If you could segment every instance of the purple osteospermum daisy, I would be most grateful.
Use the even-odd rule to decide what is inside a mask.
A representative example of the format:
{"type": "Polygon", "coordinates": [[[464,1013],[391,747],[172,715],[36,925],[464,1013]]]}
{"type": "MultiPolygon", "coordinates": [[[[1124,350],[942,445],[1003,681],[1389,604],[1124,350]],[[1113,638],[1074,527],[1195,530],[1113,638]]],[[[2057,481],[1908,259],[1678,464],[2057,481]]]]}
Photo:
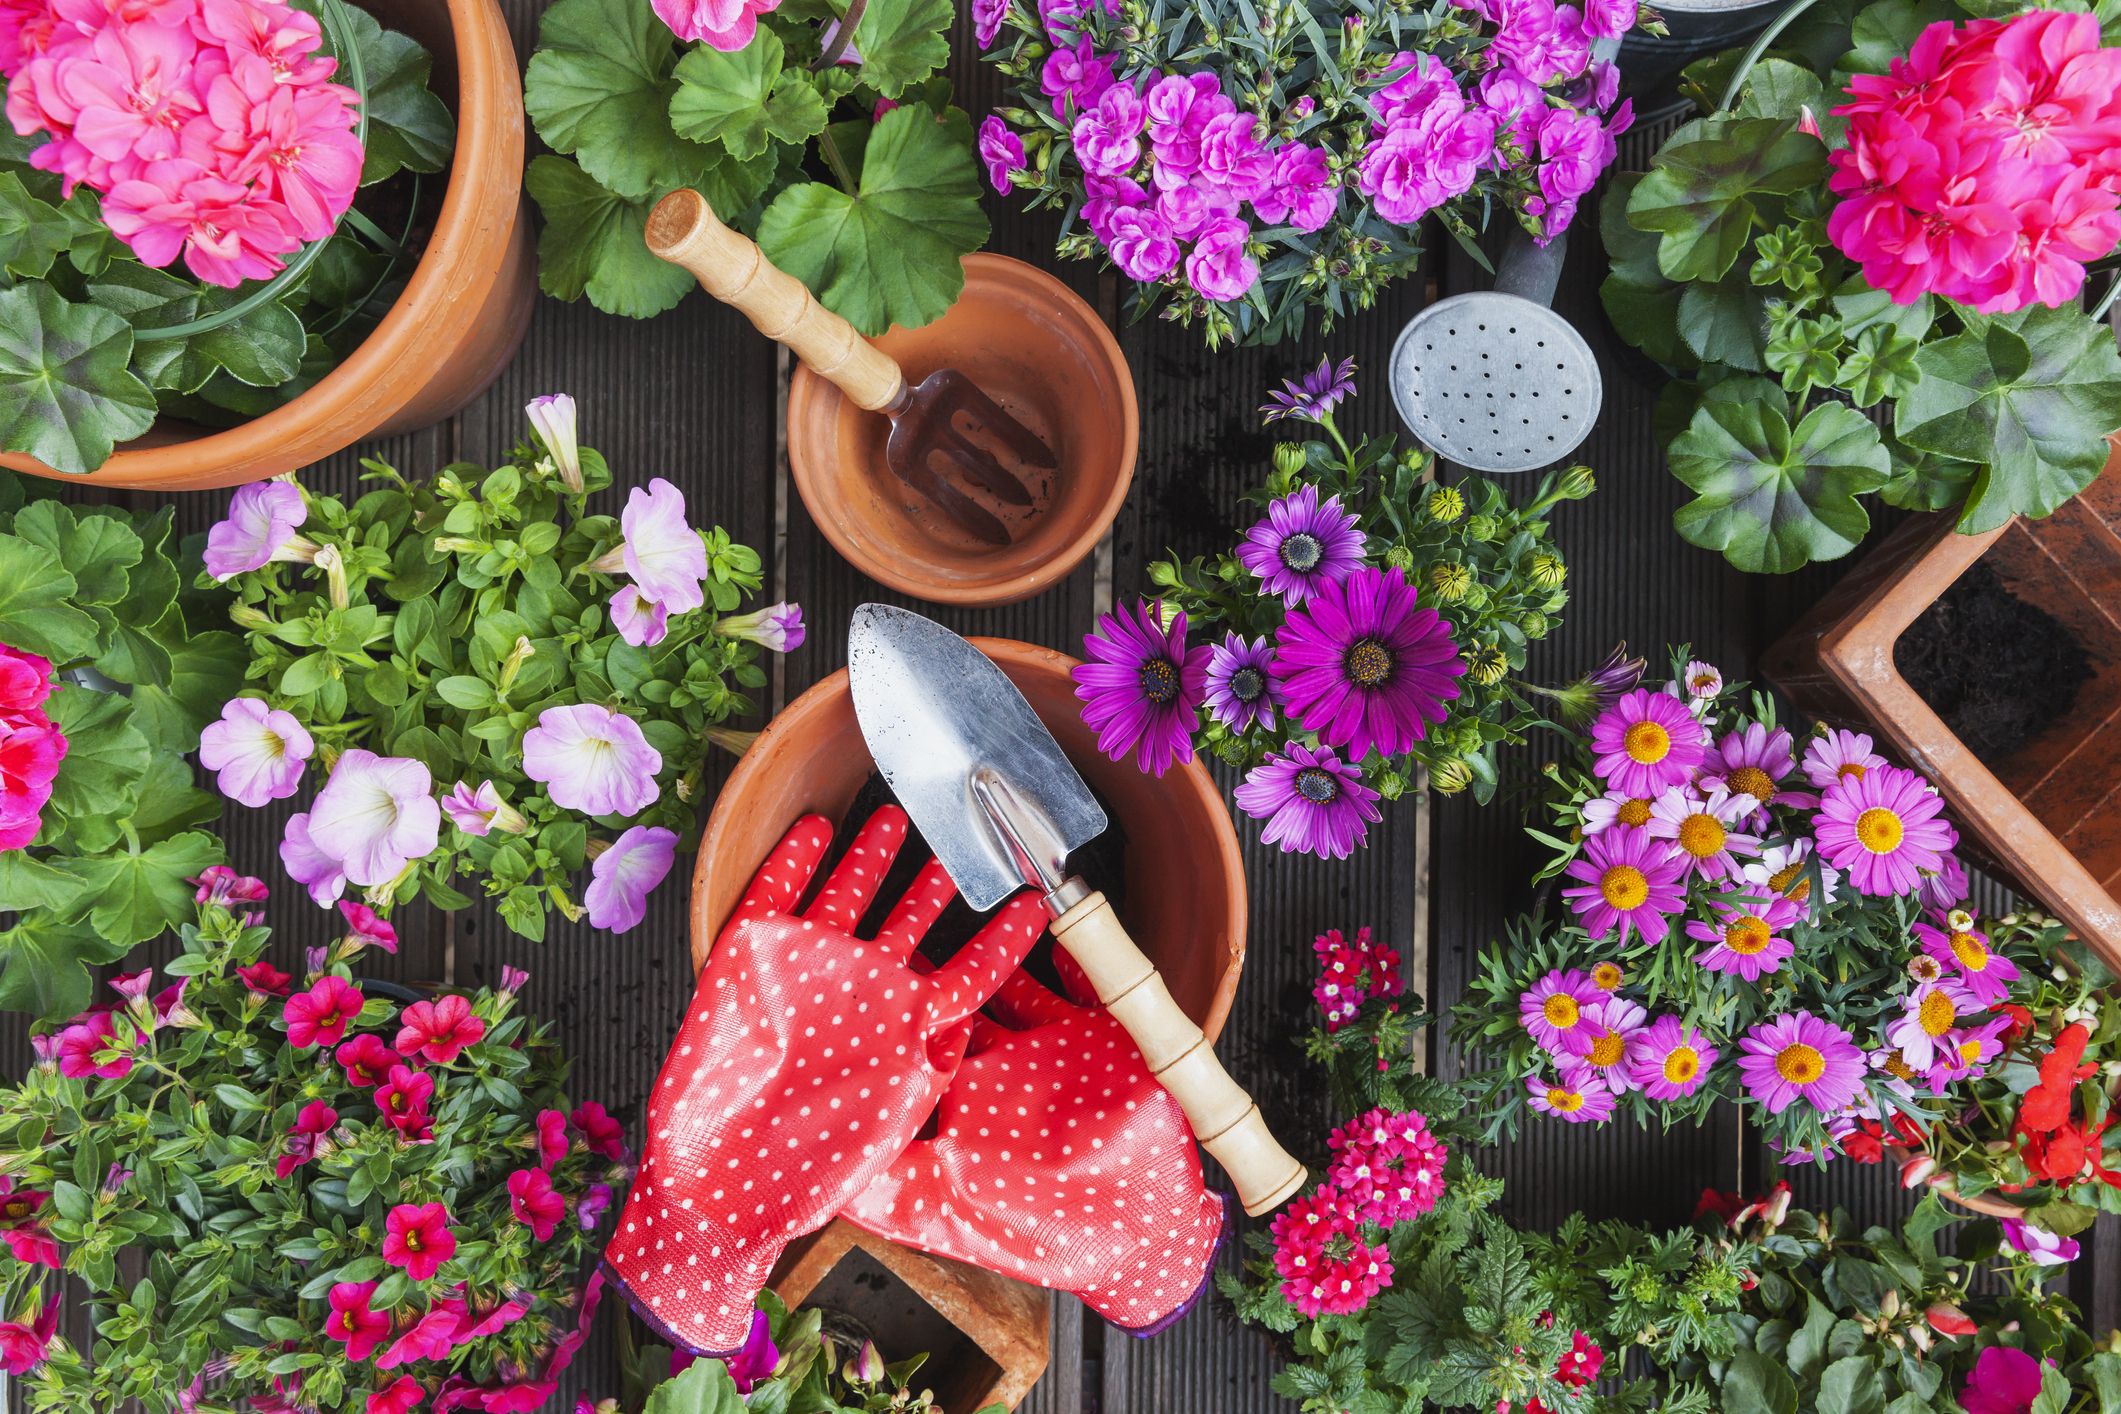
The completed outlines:
{"type": "Polygon", "coordinates": [[[1915,923],[1912,930],[1926,955],[1955,970],[1963,986],[1985,1006],[1993,1006],[2008,999],[2009,985],[2021,975],[2016,965],[1992,948],[1986,934],[1974,928],[1972,916],[1962,912],[1952,915],[1935,916],[1932,921],[1915,923]]]}
{"type": "Polygon", "coordinates": [[[1620,830],[1587,837],[1582,855],[1568,866],[1567,876],[1582,882],[1563,890],[1594,940],[1606,938],[1618,926],[1622,944],[1632,930],[1650,945],[1662,941],[1670,929],[1666,915],[1683,906],[1685,865],[1664,843],[1650,839],[1642,830],[1620,830]]]}
{"type": "Polygon", "coordinates": [[[1677,856],[1690,872],[1705,880],[1722,880],[1737,873],[1739,860],[1758,852],[1760,841],[1756,836],[1739,832],[1735,827],[1754,811],[1751,796],[1734,796],[1719,786],[1704,797],[1688,786],[1667,789],[1651,806],[1651,817],[1644,828],[1650,838],[1671,841],[1677,856]]]}
{"type": "Polygon", "coordinates": [[[1862,1053],[1845,1030],[1807,1011],[1800,1010],[1771,1018],[1752,1028],[1739,1043],[1743,1056],[1739,1064],[1746,1090],[1772,1114],[1778,1114],[1800,1098],[1822,1113],[1830,1113],[1846,1106],[1861,1093],[1867,1066],[1862,1053]]]}
{"type": "Polygon", "coordinates": [[[1640,830],[1649,823],[1653,803],[1652,799],[1630,796],[1624,792],[1615,790],[1585,801],[1580,812],[1581,829],[1585,835],[1594,835],[1616,826],[1640,830]]]}
{"type": "Polygon", "coordinates": [[[1587,1024],[1601,1032],[1580,1059],[1616,1096],[1637,1087],[1625,1062],[1629,1045],[1643,1029],[1647,1019],[1645,1010],[1635,1002],[1619,997],[1608,997],[1587,1009],[1587,1024]]]}
{"type": "Polygon", "coordinates": [[[1596,773],[1612,787],[1634,796],[1655,797],[1671,786],[1685,784],[1705,755],[1703,728],[1677,699],[1663,693],[1638,688],[1624,696],[1593,723],[1592,736],[1596,773]]]}
{"type": "Polygon", "coordinates": [[[1337,859],[1344,858],[1365,841],[1368,824],[1381,820],[1376,791],[1364,784],[1359,769],[1341,760],[1329,747],[1312,748],[1293,740],[1282,755],[1270,755],[1234,791],[1234,800],[1250,817],[1267,821],[1262,843],[1280,843],[1284,852],[1300,852],[1337,859]]]}
{"type": "Polygon", "coordinates": [[[1822,732],[1809,743],[1804,754],[1803,769],[1807,780],[1822,791],[1850,777],[1860,778],[1868,772],[1889,764],[1873,748],[1873,739],[1867,734],[1831,728],[1822,732]]]}
{"type": "Polygon", "coordinates": [[[1650,1098],[1665,1101],[1688,1097],[1702,1086],[1719,1053],[1700,1032],[1677,1016],[1668,1015],[1657,1018],[1631,1038],[1627,1049],[1630,1080],[1650,1098]]]}
{"type": "Polygon", "coordinates": [[[1289,613],[1278,636],[1273,671],[1290,714],[1329,745],[1345,748],[1352,760],[1359,761],[1374,747],[1388,756],[1406,752],[1424,738],[1429,724],[1444,721],[1446,702],[1459,696],[1464,664],[1447,623],[1433,610],[1418,608],[1418,594],[1401,570],[1363,567],[1342,583],[1319,587],[1305,607],[1289,613]]]}
{"type": "Polygon", "coordinates": [[[1954,981],[1920,984],[1902,1000],[1903,1012],[1885,1027],[1885,1039],[1898,1050],[1905,1064],[1915,1070],[1926,1070],[1936,1064],[1940,1053],[1957,1054],[1951,1036],[1966,1018],[1985,1010],[1973,994],[1954,981]]]}
{"type": "Polygon", "coordinates": [[[1268,403],[1260,409],[1265,421],[1271,423],[1293,416],[1307,421],[1320,422],[1343,400],[1353,394],[1356,365],[1352,358],[1342,360],[1336,367],[1328,357],[1322,357],[1318,366],[1299,380],[1285,380],[1282,387],[1271,392],[1268,403]]]}
{"type": "Polygon", "coordinates": [[[1712,945],[1694,958],[1704,969],[1756,981],[1763,973],[1774,973],[1794,951],[1794,945],[1782,934],[1798,919],[1799,909],[1793,901],[1776,893],[1753,897],[1742,890],[1711,901],[1715,920],[1689,920],[1685,930],[1689,937],[1712,945]]]}
{"type": "Polygon", "coordinates": [[[1205,677],[1205,699],[1212,718],[1239,733],[1258,725],[1272,731],[1277,721],[1274,688],[1269,671],[1273,655],[1265,637],[1247,640],[1241,635],[1229,632],[1221,644],[1212,645],[1205,677]]]}
{"type": "Polygon", "coordinates": [[[1085,723],[1098,732],[1098,748],[1117,762],[1133,750],[1137,769],[1161,777],[1173,764],[1192,760],[1192,735],[1203,696],[1211,651],[1207,645],[1186,648],[1186,614],[1174,613],[1168,628],[1162,627],[1161,601],[1120,607],[1100,617],[1098,631],[1084,638],[1087,660],[1071,670],[1085,723]]]}
{"type": "Polygon", "coordinates": [[[1539,1076],[1527,1077],[1526,1084],[1530,1106],[1537,1113],[1556,1116],[1570,1123],[1602,1123],[1614,1113],[1615,1100],[1602,1079],[1586,1067],[1577,1066],[1563,1072],[1558,1080],[1551,1081],[1539,1076]]]}
{"type": "Polygon", "coordinates": [[[1945,855],[1956,843],[1956,834],[1941,816],[1944,802],[1919,772],[1885,766],[1827,788],[1814,819],[1814,835],[1822,856],[1844,871],[1858,891],[1876,896],[1911,894],[1920,886],[1920,871],[1940,869],[1945,855]]]}
{"type": "Polygon", "coordinates": [[[1702,776],[1704,785],[1721,785],[1732,794],[1753,796],[1759,807],[1748,820],[1756,829],[1768,823],[1768,806],[1811,808],[1819,802],[1815,793],[1788,790],[1784,784],[1796,768],[1789,731],[1754,721],[1720,738],[1705,760],[1702,776]]]}
{"type": "Polygon", "coordinates": [[[1520,1021],[1542,1049],[1561,1057],[1578,1056],[1588,1051],[1604,1031],[1589,1020],[1590,1009],[1607,999],[1606,994],[1586,973],[1574,970],[1553,970],[1519,996],[1520,1021]]]}
{"type": "Polygon", "coordinates": [[[1262,596],[1280,595],[1286,608],[1300,607],[1321,584],[1345,580],[1362,562],[1364,540],[1356,513],[1344,509],[1336,495],[1320,500],[1315,485],[1305,485],[1269,505],[1266,519],[1252,526],[1234,552],[1239,562],[1259,580],[1262,596]]]}

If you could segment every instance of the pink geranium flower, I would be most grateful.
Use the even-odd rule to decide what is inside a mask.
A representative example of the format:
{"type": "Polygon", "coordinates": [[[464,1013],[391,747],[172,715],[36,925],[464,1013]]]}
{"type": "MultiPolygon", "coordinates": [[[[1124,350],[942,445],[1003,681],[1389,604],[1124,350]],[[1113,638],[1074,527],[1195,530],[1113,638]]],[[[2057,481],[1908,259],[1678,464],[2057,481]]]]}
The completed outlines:
{"type": "Polygon", "coordinates": [[[293,715],[254,697],[236,697],[226,703],[218,720],[207,725],[200,736],[199,764],[217,773],[217,785],[222,794],[252,809],[295,794],[314,746],[309,733],[293,715]]]}
{"type": "Polygon", "coordinates": [[[449,1227],[450,1217],[447,1206],[439,1202],[419,1205],[398,1204],[388,1213],[381,1254],[385,1261],[404,1270],[413,1281],[430,1280],[456,1252],[457,1240],[449,1227]]]}
{"type": "Polygon", "coordinates": [[[662,759],[630,717],[598,704],[545,708],[537,726],[524,734],[522,745],[524,774],[545,785],[555,805],[595,816],[637,814],[660,796],[655,777],[662,767],[662,759]]]}
{"type": "Polygon", "coordinates": [[[716,50],[733,51],[744,49],[755,35],[758,16],[776,10],[781,0],[651,0],[655,13],[680,39],[704,42],[716,50]]]}
{"type": "Polygon", "coordinates": [[[484,1021],[472,1014],[470,1004],[463,996],[451,993],[430,1001],[415,1002],[405,1008],[395,1043],[397,1051],[409,1059],[423,1059],[438,1066],[453,1063],[464,1049],[476,1044],[485,1036],[486,1028],[484,1021]]]}
{"type": "Polygon", "coordinates": [[[517,1220],[530,1227],[537,1241],[548,1241],[567,1216],[567,1202],[552,1186],[549,1175],[542,1169],[533,1168],[514,1171],[507,1180],[512,1212],[517,1220]]]}
{"type": "Polygon", "coordinates": [[[207,113],[218,130],[214,145],[225,156],[225,169],[249,175],[262,195],[284,208],[283,223],[295,238],[305,242],[328,238],[351,205],[358,189],[364,154],[351,129],[354,119],[347,102],[355,95],[336,84],[295,85],[280,81],[266,65],[238,65],[215,77],[206,90],[207,113]]]}
{"type": "Polygon", "coordinates": [[[38,710],[0,717],[0,850],[20,849],[34,840],[42,825],[41,813],[49,799],[69,746],[66,736],[38,710]]]}
{"type": "Polygon", "coordinates": [[[137,176],[116,182],[104,199],[102,211],[105,222],[147,266],[167,267],[181,254],[190,273],[209,283],[229,287],[275,274],[284,264],[280,258],[302,244],[287,222],[285,210],[251,186],[224,178],[186,156],[147,163],[137,176]]]}
{"type": "Polygon", "coordinates": [[[283,1010],[289,1044],[297,1050],[319,1045],[337,1046],[365,1004],[365,997],[357,987],[334,974],[318,978],[308,991],[290,996],[283,1010]]]}

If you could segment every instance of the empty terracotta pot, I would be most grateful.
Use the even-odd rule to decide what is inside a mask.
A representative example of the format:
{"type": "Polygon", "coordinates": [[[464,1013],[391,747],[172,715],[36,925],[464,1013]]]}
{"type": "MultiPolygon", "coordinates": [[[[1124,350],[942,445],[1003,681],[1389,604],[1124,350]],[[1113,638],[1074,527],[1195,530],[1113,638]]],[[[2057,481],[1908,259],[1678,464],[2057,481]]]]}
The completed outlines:
{"type": "Polygon", "coordinates": [[[1053,276],[1014,259],[980,252],[965,258],[965,291],[941,320],[917,330],[894,328],[873,342],[900,364],[909,385],[946,366],[961,372],[1047,443],[1059,461],[1058,470],[1026,472],[1035,506],[1003,514],[1014,538],[1005,547],[986,544],[954,526],[892,474],[884,460],[887,419],[856,407],[831,383],[802,364],[793,375],[788,404],[788,458],[798,492],[821,532],[852,564],[880,583],[930,602],[991,606],[1028,598],[1066,575],[1088,554],[1116,516],[1130,485],[1138,448],[1138,410],[1133,381],[1117,342],[1095,311],[1053,276]]]}
{"type": "MultiPolygon", "coordinates": [[[[277,410],[229,429],[213,430],[166,419],[120,449],[89,479],[109,489],[185,490],[237,485],[300,469],[368,437],[424,428],[455,412],[485,389],[512,358],[528,326],[536,295],[534,238],[520,186],[524,161],[524,112],[516,55],[497,0],[356,0],[384,25],[417,39],[433,56],[432,87],[456,115],[456,147],[435,224],[407,285],[371,335],[324,379],[277,410]]],[[[24,455],[7,453],[0,464],[31,474],[80,482],[24,455]]]]}
{"type": "MultiPolygon", "coordinates": [[[[1239,843],[1220,793],[1197,760],[1155,778],[1101,756],[1079,716],[1069,671],[1078,661],[1061,653],[1013,641],[977,638],[970,641],[1000,666],[1027,699],[1107,808],[1128,843],[1124,923],[1149,960],[1157,966],[1178,1005],[1213,1040],[1228,1014],[1243,962],[1247,904],[1239,843]]],[[[695,968],[703,967],[712,943],[758,867],[794,820],[812,811],[839,822],[874,769],[857,722],[844,669],[814,686],[786,708],[747,751],[717,799],[700,845],[693,889],[692,951],[695,968]]]]}

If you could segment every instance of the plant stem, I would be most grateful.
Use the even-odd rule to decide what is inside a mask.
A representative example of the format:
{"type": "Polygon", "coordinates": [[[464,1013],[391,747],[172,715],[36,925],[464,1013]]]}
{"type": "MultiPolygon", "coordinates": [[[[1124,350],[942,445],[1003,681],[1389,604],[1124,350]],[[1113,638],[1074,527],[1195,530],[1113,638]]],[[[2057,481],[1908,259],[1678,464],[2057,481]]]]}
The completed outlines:
{"type": "Polygon", "coordinates": [[[819,134],[820,150],[840,186],[850,196],[857,195],[856,182],[828,127],[819,134]]]}

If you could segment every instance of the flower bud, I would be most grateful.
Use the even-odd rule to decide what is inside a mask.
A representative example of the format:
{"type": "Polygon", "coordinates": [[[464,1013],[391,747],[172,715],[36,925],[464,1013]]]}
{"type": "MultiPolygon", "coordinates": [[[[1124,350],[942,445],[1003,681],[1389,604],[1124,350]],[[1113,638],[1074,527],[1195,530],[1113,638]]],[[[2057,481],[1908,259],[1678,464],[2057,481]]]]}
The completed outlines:
{"type": "Polygon", "coordinates": [[[1540,588],[1550,590],[1559,588],[1565,582],[1567,570],[1566,563],[1557,555],[1547,552],[1540,552],[1531,557],[1529,571],[1532,582],[1540,588]]]}
{"type": "Polygon", "coordinates": [[[1451,795],[1463,792],[1471,785],[1473,778],[1472,768],[1465,760],[1455,758],[1438,763],[1431,768],[1429,780],[1431,788],[1441,794],[1451,795]]]}
{"type": "Polygon", "coordinates": [[[1555,493],[1558,498],[1566,500],[1578,500],[1588,498],[1596,489],[1595,473],[1588,465],[1576,464],[1567,469],[1562,475],[1555,488],[1555,493]]]}
{"type": "Polygon", "coordinates": [[[1455,603],[1462,599],[1471,582],[1471,572],[1462,564],[1445,560],[1432,566],[1428,575],[1428,586],[1437,600],[1447,604],[1455,603]]]}
{"type": "Polygon", "coordinates": [[[1501,526],[1497,517],[1486,514],[1472,516],[1466,523],[1466,534],[1469,539],[1483,542],[1495,540],[1501,532],[1501,526]]]}
{"type": "Polygon", "coordinates": [[[1303,471],[1307,463],[1307,456],[1304,446],[1296,443],[1280,443],[1274,448],[1273,461],[1276,470],[1285,476],[1295,477],[1303,471]]]}
{"type": "Polygon", "coordinates": [[[1431,489],[1425,509],[1430,519],[1440,523],[1452,523],[1464,515],[1466,508],[1463,494],[1455,487],[1438,486],[1431,489]]]}
{"type": "Polygon", "coordinates": [[[1179,568],[1175,563],[1168,561],[1155,561],[1148,568],[1148,576],[1152,586],[1159,590],[1169,590],[1177,587],[1182,582],[1179,568]]]}
{"type": "Polygon", "coordinates": [[[1961,1337],[1975,1334],[1978,1329],[1977,1323],[1970,1318],[1965,1311],[1953,1303],[1940,1301],[1932,1304],[1926,1308],[1924,1315],[1929,1327],[1938,1333],[1950,1337],[1961,1337]]]}
{"type": "Polygon", "coordinates": [[[1551,622],[1546,614],[1537,610],[1527,610],[1518,620],[1519,628],[1527,638],[1535,640],[1545,637],[1551,628],[1551,622]]]}
{"type": "Polygon", "coordinates": [[[1507,674],[1509,667],[1507,656],[1499,646],[1492,644],[1484,644],[1474,649],[1467,659],[1467,675],[1477,684],[1485,686],[1500,682],[1507,674]]]}
{"type": "Polygon", "coordinates": [[[865,1340],[859,1351],[848,1360],[842,1370],[842,1377],[851,1383],[864,1384],[875,1384],[883,1379],[885,1372],[883,1359],[873,1341],[865,1340]]]}
{"type": "Polygon", "coordinates": [[[1766,1202],[1762,1214],[1764,1220],[1773,1225],[1779,1226],[1786,1218],[1790,1209],[1793,1195],[1790,1186],[1785,1182],[1778,1182],[1766,1202]]]}
{"type": "Polygon", "coordinates": [[[1925,1153],[1912,1156],[1902,1162],[1900,1181],[1905,1189],[1914,1189],[1922,1187],[1929,1182],[1937,1167],[1935,1158],[1925,1153]]]}

